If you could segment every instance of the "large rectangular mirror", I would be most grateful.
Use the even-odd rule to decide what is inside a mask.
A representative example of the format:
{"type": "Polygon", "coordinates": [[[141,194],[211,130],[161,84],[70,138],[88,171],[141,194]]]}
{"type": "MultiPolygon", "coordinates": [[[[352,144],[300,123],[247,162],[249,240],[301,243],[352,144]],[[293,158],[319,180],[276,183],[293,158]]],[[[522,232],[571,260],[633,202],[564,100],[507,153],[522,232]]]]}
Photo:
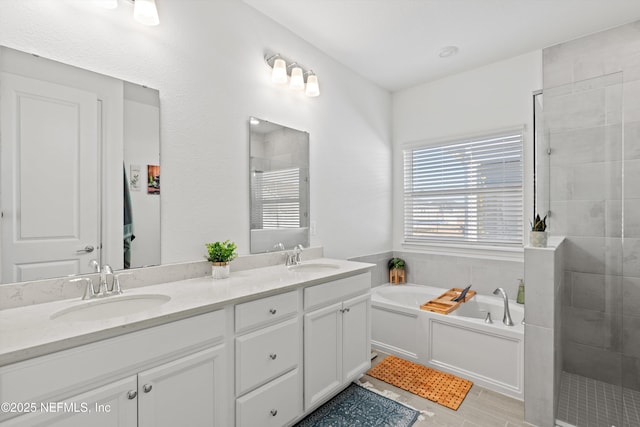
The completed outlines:
{"type": "Polygon", "coordinates": [[[91,261],[111,265],[114,270],[160,264],[159,94],[156,90],[5,47],[0,47],[0,210],[0,275],[2,284],[81,274],[93,272],[91,261]]]}
{"type": "Polygon", "coordinates": [[[253,117],[249,120],[250,138],[250,163],[251,225],[250,229],[251,241],[251,253],[259,253],[292,248],[300,244],[309,247],[309,133],[303,132],[253,117]]]}

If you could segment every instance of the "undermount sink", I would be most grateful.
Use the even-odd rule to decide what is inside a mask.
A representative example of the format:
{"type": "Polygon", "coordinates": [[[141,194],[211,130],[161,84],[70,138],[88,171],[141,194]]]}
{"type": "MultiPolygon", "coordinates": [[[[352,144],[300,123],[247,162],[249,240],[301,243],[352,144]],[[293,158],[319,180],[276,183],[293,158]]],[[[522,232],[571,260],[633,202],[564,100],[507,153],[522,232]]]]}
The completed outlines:
{"type": "Polygon", "coordinates": [[[107,297],[101,298],[84,303],[58,311],[49,317],[53,320],[76,321],[92,321],[124,316],[133,314],[151,309],[166,303],[172,298],[168,296],[160,294],[141,294],[139,295],[131,295],[107,297]]]}
{"type": "Polygon", "coordinates": [[[306,263],[302,264],[288,266],[288,269],[292,271],[303,272],[322,272],[330,270],[334,270],[339,268],[339,266],[335,264],[323,263],[306,263]]]}

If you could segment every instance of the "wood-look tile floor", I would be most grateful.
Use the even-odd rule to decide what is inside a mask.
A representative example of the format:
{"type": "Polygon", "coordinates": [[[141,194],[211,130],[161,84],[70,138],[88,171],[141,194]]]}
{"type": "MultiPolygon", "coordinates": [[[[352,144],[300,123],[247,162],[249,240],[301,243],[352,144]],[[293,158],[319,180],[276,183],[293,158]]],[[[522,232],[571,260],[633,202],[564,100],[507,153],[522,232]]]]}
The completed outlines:
{"type": "MultiPolygon", "coordinates": [[[[457,411],[452,410],[364,374],[360,381],[361,383],[370,382],[378,391],[388,390],[399,395],[397,400],[418,410],[431,412],[434,416],[425,416],[423,420],[418,420],[413,427],[532,427],[524,421],[524,403],[520,401],[483,388],[474,384],[470,391],[457,411]]],[[[371,361],[373,367],[387,355],[378,351],[378,357],[371,361]]]]}

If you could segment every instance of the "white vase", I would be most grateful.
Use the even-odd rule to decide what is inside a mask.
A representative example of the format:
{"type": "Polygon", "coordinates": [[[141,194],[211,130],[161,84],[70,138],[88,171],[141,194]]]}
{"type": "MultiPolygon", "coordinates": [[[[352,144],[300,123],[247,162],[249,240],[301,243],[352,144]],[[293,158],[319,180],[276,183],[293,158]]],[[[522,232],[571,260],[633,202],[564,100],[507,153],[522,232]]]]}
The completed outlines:
{"type": "Polygon", "coordinates": [[[212,262],[212,279],[225,279],[229,277],[230,273],[230,262],[212,262]]]}
{"type": "Polygon", "coordinates": [[[547,242],[548,234],[546,231],[531,231],[530,234],[530,238],[529,240],[530,246],[535,247],[545,247],[547,246],[547,242]]]}

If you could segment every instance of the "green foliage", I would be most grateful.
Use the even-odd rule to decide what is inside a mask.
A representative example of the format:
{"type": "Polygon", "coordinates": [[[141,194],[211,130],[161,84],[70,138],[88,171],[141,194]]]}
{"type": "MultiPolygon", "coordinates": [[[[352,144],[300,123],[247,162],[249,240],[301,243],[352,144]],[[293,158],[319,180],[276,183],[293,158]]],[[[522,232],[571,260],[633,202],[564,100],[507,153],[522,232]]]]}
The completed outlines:
{"type": "Polygon", "coordinates": [[[403,270],[405,267],[405,262],[404,260],[400,258],[394,257],[395,258],[391,258],[388,262],[388,268],[391,269],[398,269],[403,270]]]}
{"type": "Polygon", "coordinates": [[[235,251],[237,247],[234,242],[227,240],[223,242],[206,243],[206,246],[208,251],[208,255],[207,260],[211,262],[228,262],[238,257],[235,251]]]}
{"type": "Polygon", "coordinates": [[[546,229],[546,222],[547,216],[546,216],[542,219],[541,219],[539,214],[537,214],[533,223],[530,222],[531,226],[531,231],[545,231],[546,229]]]}

